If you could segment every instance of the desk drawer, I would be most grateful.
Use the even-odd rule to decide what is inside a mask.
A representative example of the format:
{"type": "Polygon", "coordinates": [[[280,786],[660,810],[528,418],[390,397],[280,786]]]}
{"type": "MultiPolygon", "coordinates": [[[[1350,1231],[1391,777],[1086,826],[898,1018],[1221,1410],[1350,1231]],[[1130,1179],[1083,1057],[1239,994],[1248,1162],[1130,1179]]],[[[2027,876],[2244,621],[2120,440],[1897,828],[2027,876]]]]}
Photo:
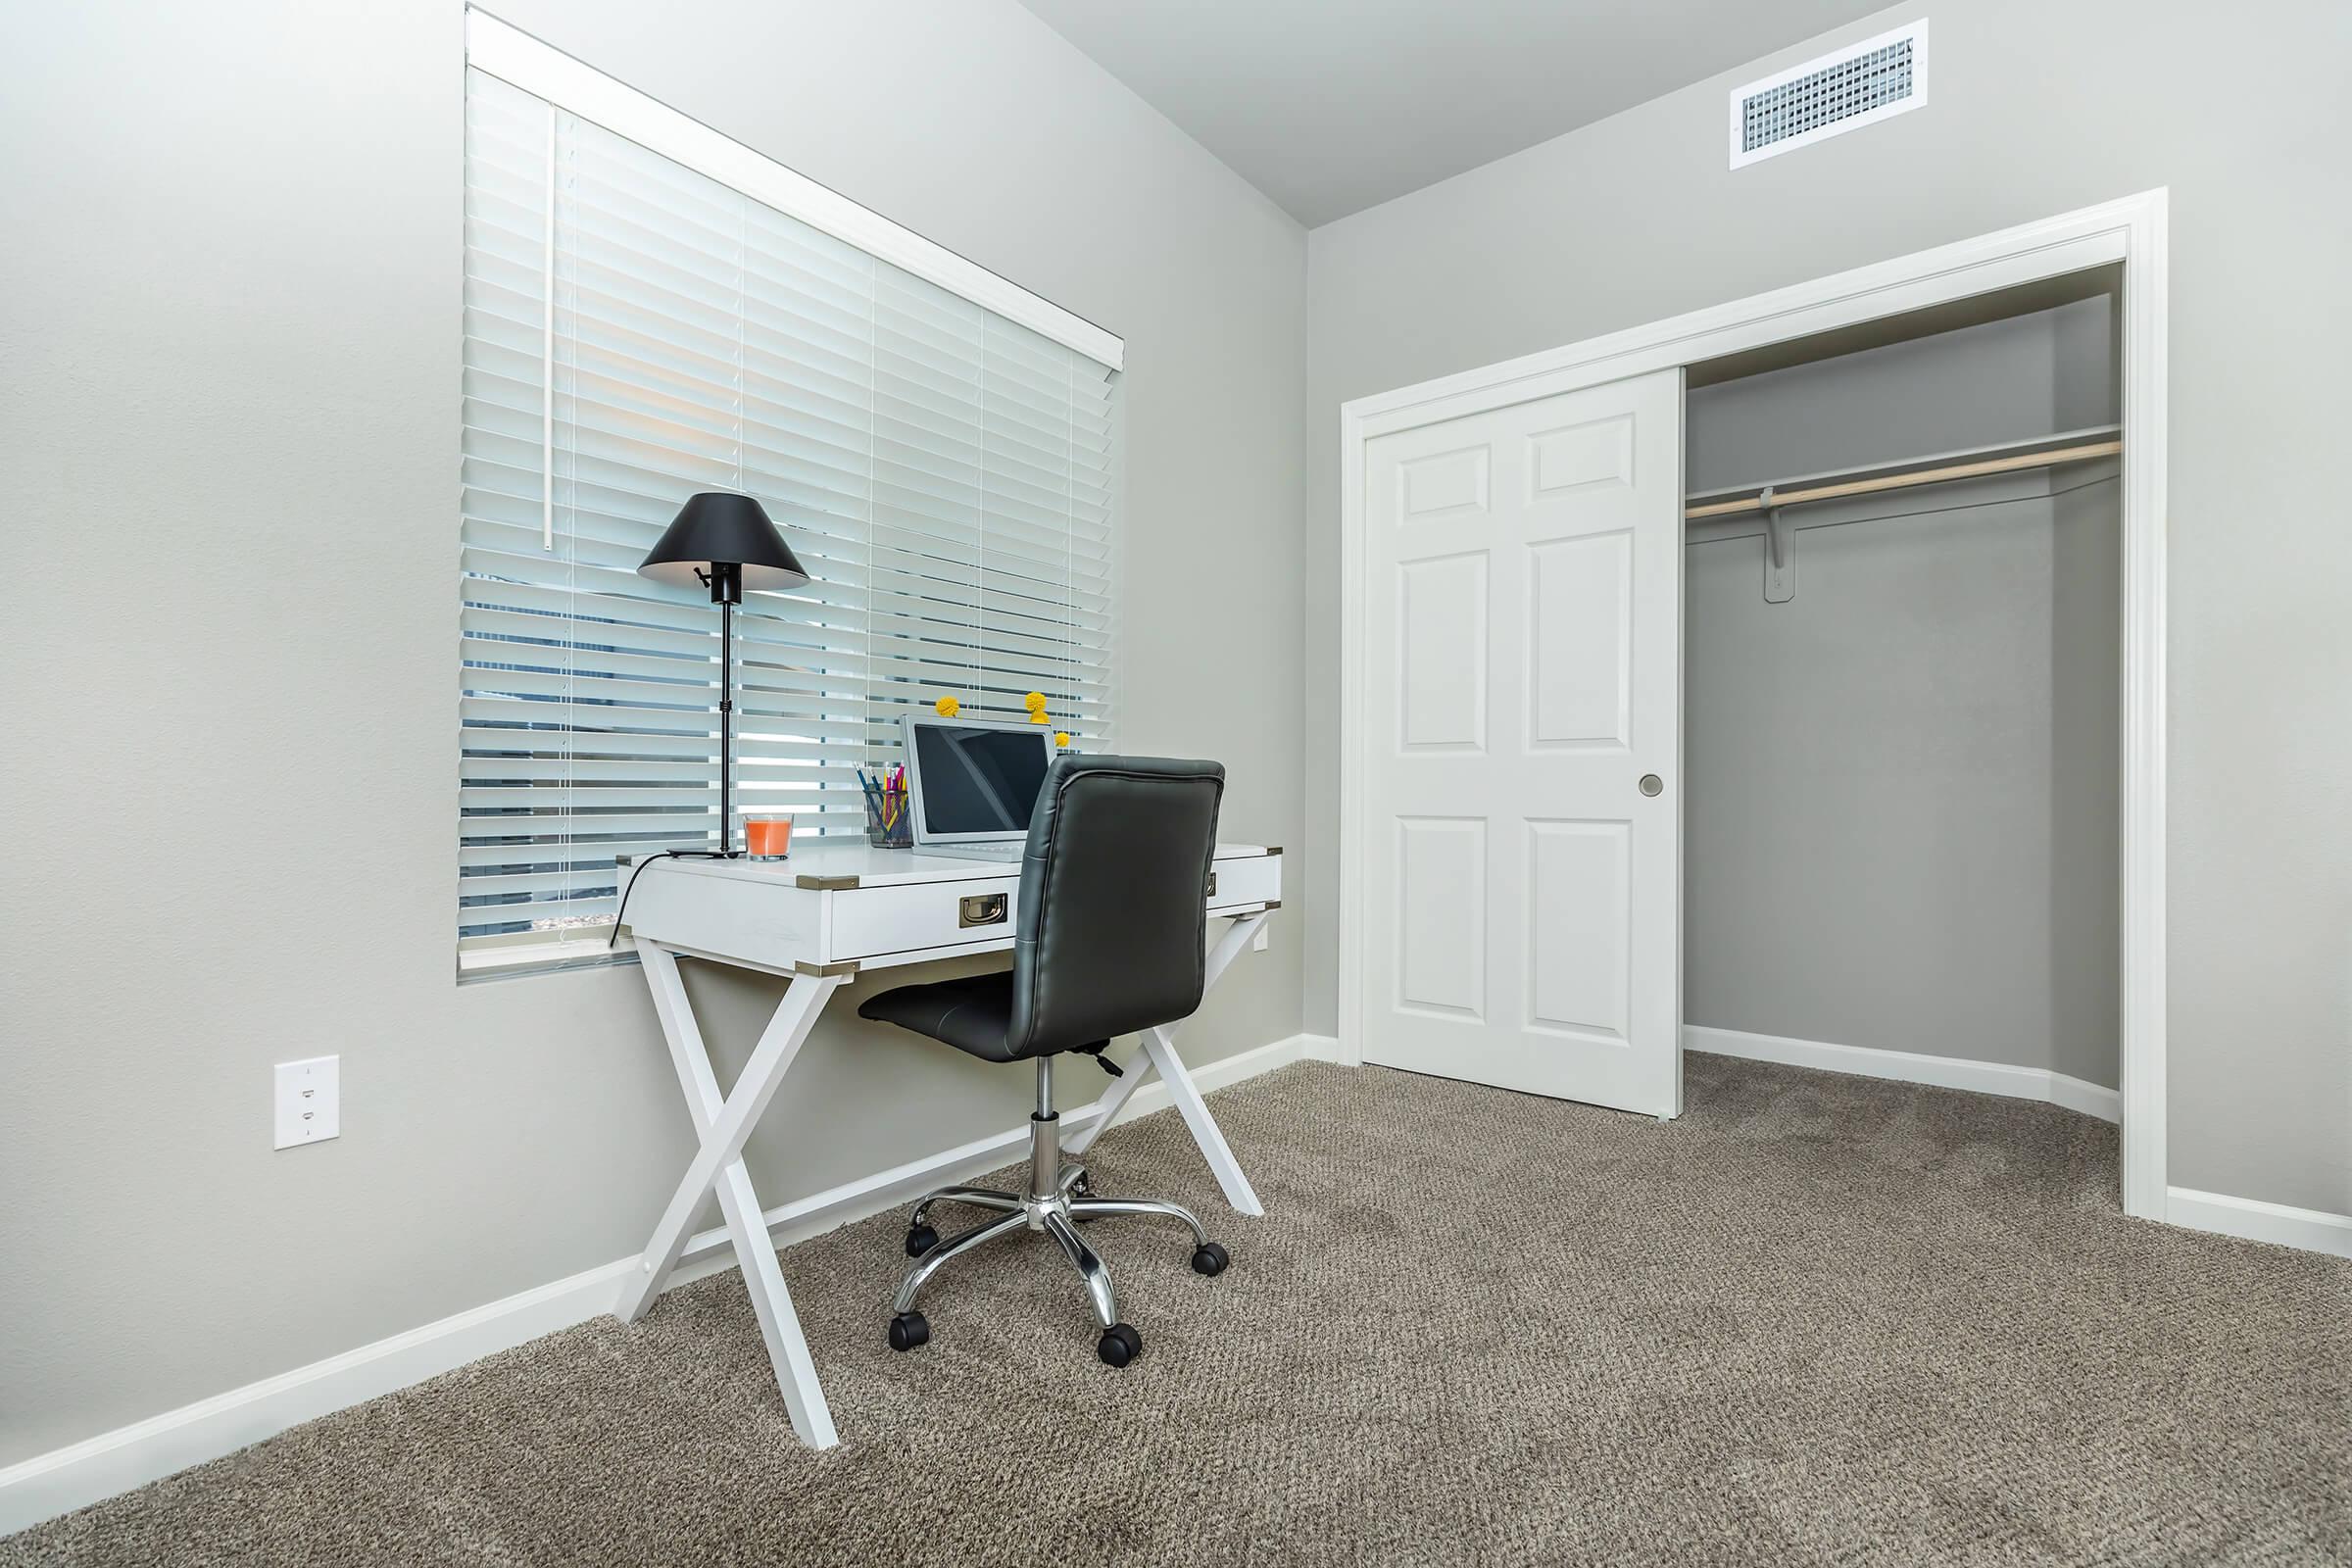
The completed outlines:
{"type": "Polygon", "coordinates": [[[1213,865],[1214,889],[1207,901],[1211,911],[1239,906],[1279,902],[1281,890],[1281,858],[1277,856],[1252,856],[1216,860],[1213,865]]]}
{"type": "Polygon", "coordinates": [[[832,894],[832,957],[850,959],[927,949],[975,944],[1001,939],[1009,945],[1017,922],[1018,878],[1011,877],[908,884],[845,890],[832,894]]]}

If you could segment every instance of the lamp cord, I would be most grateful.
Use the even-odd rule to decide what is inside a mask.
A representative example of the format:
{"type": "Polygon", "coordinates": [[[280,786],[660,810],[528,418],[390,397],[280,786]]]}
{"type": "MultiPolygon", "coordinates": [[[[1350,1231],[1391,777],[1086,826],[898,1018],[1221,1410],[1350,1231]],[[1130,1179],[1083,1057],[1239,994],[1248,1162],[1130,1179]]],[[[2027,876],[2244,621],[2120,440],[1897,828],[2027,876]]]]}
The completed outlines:
{"type": "Polygon", "coordinates": [[[626,905],[638,876],[647,865],[658,859],[669,858],[727,858],[718,851],[670,849],[641,858],[635,863],[621,893],[612,926],[609,932],[607,945],[609,950],[616,946],[617,936],[625,917],[626,905]]]}

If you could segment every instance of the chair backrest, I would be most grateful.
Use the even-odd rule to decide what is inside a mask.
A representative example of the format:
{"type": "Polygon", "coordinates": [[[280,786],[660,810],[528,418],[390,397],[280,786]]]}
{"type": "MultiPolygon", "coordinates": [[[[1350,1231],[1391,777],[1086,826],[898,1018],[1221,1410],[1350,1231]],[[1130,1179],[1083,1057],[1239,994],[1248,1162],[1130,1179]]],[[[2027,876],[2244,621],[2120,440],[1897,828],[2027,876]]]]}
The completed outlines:
{"type": "Polygon", "coordinates": [[[1216,762],[1173,759],[1065,756],[1055,760],[1035,806],[1025,850],[1014,954],[1012,1010],[1007,1045],[1010,1055],[1032,1056],[1066,1051],[1191,1015],[1204,990],[1205,891],[1214,852],[1225,770],[1216,762]]]}

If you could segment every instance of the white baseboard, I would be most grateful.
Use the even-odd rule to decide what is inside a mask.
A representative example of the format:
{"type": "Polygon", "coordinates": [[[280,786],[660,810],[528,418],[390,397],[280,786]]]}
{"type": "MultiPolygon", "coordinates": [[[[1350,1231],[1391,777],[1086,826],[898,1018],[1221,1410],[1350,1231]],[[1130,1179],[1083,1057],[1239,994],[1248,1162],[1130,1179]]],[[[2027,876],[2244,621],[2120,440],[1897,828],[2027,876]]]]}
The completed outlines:
{"type": "MultiPolygon", "coordinates": [[[[261,1441],[299,1423],[365,1401],[612,1310],[624,1278],[639,1265],[634,1254],[14,1464],[0,1470],[0,1537],[261,1441]]],[[[765,1219],[779,1246],[805,1240],[897,1206],[934,1187],[951,1184],[1024,1157],[1030,1135],[1025,1125],[767,1209],[765,1219]]],[[[1213,1091],[1310,1056],[1337,1043],[1299,1034],[1191,1068],[1200,1090],[1213,1091]]],[[[673,1287],[734,1265],[723,1228],[693,1237],[671,1281],[673,1287]]],[[[1165,1085],[1156,1080],[1136,1091],[1116,1120],[1122,1124],[1169,1105],[1165,1085]]],[[[1099,1114],[1099,1102],[1068,1114],[1072,1123],[1099,1114]]]]}
{"type": "MultiPolygon", "coordinates": [[[[1842,1046],[1697,1026],[1685,1026],[1686,1049],[1818,1069],[2045,1102],[2108,1121],[2121,1123],[2120,1093],[2061,1073],[1989,1062],[1842,1046]]],[[[2352,1257],[2352,1216],[2176,1187],[2169,1188],[2163,1218],[2175,1225],[2342,1257],[2352,1257]]]]}
{"type": "Polygon", "coordinates": [[[2122,1121],[2120,1092],[2053,1071],[1978,1060],[1830,1044],[1699,1026],[1686,1026],[1682,1034],[1688,1050],[1831,1071],[2048,1102],[2114,1123],[2122,1121]]]}
{"type": "Polygon", "coordinates": [[[2352,1259],[2352,1216],[2177,1187],[2168,1188],[2166,1218],[2176,1225],[2352,1259]]]}
{"type": "Polygon", "coordinates": [[[1346,1063],[1347,1059],[1343,1053],[1340,1041],[1334,1036],[1303,1034],[1295,1038],[1301,1042],[1302,1058],[1329,1062],[1346,1063]]]}

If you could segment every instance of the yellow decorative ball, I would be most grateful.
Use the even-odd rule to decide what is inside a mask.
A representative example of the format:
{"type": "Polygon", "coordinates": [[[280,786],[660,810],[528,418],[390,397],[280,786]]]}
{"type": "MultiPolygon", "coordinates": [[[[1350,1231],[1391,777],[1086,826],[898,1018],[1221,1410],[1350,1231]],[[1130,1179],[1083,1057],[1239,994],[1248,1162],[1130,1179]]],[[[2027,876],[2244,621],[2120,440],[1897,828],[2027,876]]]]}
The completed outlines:
{"type": "Polygon", "coordinates": [[[934,706],[938,713],[945,717],[954,717],[960,711],[960,704],[958,699],[951,695],[938,698],[934,706]]]}
{"type": "Polygon", "coordinates": [[[1031,710],[1029,714],[1029,722],[1042,725],[1050,722],[1050,715],[1041,709],[1031,710]]]}
{"type": "Polygon", "coordinates": [[[1032,691],[1025,696],[1023,706],[1032,714],[1044,711],[1047,707],[1047,700],[1043,693],[1032,691]]]}
{"type": "Polygon", "coordinates": [[[1071,742],[1071,736],[1066,732],[1057,732],[1054,736],[1054,741],[1057,748],[1067,748],[1071,742]]]}

